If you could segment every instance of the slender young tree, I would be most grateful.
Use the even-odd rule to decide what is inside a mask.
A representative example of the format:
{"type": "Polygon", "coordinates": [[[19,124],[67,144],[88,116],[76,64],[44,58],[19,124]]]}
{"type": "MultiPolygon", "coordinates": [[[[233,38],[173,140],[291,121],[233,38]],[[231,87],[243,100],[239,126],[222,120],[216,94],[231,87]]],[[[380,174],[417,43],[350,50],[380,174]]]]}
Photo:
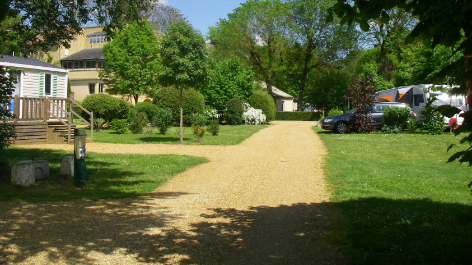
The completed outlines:
{"type": "Polygon", "coordinates": [[[180,104],[180,142],[183,142],[183,89],[193,88],[200,90],[203,88],[207,79],[207,70],[208,66],[207,57],[207,51],[204,40],[201,34],[184,21],[177,21],[169,26],[160,43],[160,49],[161,65],[159,76],[159,81],[164,86],[173,86],[180,90],[179,102],[180,104]]]}
{"type": "Polygon", "coordinates": [[[104,67],[99,73],[100,78],[104,81],[108,88],[106,90],[109,94],[126,96],[133,99],[137,104],[140,95],[150,94],[152,89],[157,88],[158,84],[157,76],[159,71],[158,48],[158,42],[157,37],[153,34],[153,30],[145,20],[128,25],[124,30],[120,30],[115,33],[113,40],[104,45],[103,50],[105,61],[104,67]]]}

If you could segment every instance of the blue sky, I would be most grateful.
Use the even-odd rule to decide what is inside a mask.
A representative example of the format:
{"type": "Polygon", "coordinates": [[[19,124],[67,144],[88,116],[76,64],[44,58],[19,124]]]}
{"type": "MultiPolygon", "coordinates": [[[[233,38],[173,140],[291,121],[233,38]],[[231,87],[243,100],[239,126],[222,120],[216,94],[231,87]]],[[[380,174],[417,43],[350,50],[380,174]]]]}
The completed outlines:
{"type": "Polygon", "coordinates": [[[204,36],[208,33],[208,27],[213,26],[218,22],[220,18],[227,18],[228,13],[232,13],[233,9],[241,6],[241,3],[245,3],[245,0],[160,0],[161,3],[171,6],[180,10],[187,18],[187,19],[193,27],[201,31],[204,36]]]}

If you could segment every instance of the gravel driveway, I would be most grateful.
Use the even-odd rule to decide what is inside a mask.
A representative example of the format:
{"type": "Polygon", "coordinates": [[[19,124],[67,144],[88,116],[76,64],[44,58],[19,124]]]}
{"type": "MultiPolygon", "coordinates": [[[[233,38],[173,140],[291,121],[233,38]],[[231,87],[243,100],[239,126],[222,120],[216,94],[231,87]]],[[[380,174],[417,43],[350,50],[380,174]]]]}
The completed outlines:
{"type": "MultiPolygon", "coordinates": [[[[329,200],[321,166],[326,149],[311,128],[315,122],[275,122],[237,146],[207,146],[142,144],[130,145],[91,143],[87,145],[87,151],[99,153],[182,154],[208,157],[211,162],[194,167],[177,176],[153,192],[133,199],[90,201],[78,201],[55,203],[10,203],[0,202],[0,264],[140,264],[347,264],[337,247],[325,242],[325,230],[331,219],[326,205],[329,200]]],[[[73,150],[71,145],[36,145],[31,148],[50,148],[73,150]]]]}

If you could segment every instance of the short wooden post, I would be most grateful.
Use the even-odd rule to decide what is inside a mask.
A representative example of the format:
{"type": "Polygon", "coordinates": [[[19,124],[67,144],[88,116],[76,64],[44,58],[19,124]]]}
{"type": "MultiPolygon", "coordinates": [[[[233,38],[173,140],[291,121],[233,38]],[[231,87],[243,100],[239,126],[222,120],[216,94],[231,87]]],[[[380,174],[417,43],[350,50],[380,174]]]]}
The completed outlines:
{"type": "Polygon", "coordinates": [[[49,119],[49,112],[50,104],[48,99],[46,97],[44,100],[44,105],[43,120],[46,121],[49,119]]]}

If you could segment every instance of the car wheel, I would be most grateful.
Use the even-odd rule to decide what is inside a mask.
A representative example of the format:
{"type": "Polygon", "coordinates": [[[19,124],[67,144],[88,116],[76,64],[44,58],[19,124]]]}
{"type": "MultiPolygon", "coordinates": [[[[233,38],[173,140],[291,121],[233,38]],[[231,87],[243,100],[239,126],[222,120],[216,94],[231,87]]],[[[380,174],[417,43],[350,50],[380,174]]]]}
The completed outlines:
{"type": "Polygon", "coordinates": [[[343,134],[347,132],[347,123],[342,121],[341,121],[337,123],[336,122],[334,129],[335,132],[339,134],[343,134]]]}

